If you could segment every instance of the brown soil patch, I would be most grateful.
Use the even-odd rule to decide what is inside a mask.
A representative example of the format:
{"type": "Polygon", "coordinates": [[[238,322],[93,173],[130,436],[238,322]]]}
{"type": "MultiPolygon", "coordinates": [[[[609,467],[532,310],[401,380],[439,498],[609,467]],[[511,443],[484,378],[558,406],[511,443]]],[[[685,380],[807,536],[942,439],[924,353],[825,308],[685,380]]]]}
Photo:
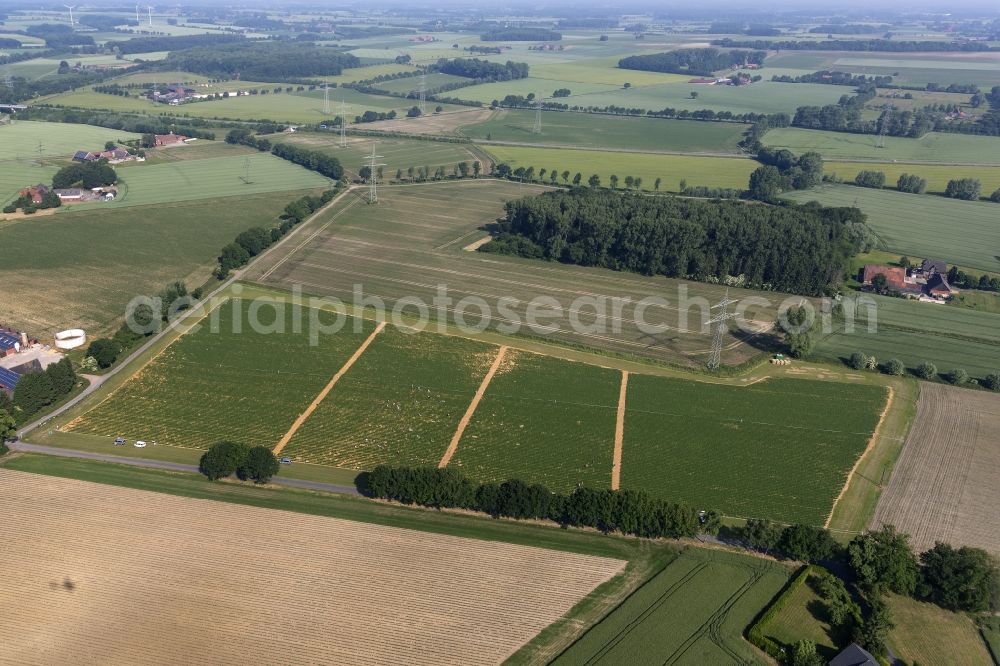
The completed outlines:
{"type": "Polygon", "coordinates": [[[911,536],[911,544],[922,551],[938,540],[954,544],[976,546],[1000,555],[1000,513],[995,509],[1000,503],[1000,396],[942,385],[923,383],[921,388],[916,417],[891,479],[876,508],[872,528],[890,523],[911,536]]]}
{"type": "Polygon", "coordinates": [[[619,399],[617,409],[613,459],[611,489],[618,490],[620,486],[620,476],[623,444],[625,411],[628,379],[629,375],[628,371],[622,371],[619,399]]]}
{"type": "Polygon", "coordinates": [[[503,363],[508,347],[501,345],[496,356],[487,373],[476,392],[465,413],[459,423],[455,433],[439,464],[440,469],[446,467],[457,449],[460,440],[486,390],[503,363]]]}
{"type": "Polygon", "coordinates": [[[567,613],[578,601],[624,569],[620,560],[417,531],[131,489],[0,469],[6,511],[17,519],[0,522],[5,566],[14,574],[0,577],[0,662],[15,664],[231,664],[260,663],[429,664],[501,663],[543,629],[567,613]]]}

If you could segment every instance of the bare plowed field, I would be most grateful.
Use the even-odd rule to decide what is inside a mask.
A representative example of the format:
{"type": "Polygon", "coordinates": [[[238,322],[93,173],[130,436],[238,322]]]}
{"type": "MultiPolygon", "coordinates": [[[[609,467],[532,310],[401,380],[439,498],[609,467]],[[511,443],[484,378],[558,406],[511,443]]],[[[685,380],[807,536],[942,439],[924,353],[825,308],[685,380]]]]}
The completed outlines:
{"type": "Polygon", "coordinates": [[[0,527],[0,548],[7,573],[0,580],[0,664],[396,664],[499,663],[571,608],[580,598],[623,569],[622,561],[174,496],[0,469],[6,516],[0,527]]]}
{"type": "Polygon", "coordinates": [[[922,384],[916,418],[892,478],[877,507],[872,526],[892,524],[910,535],[913,546],[921,550],[932,546],[936,539],[956,545],[976,546],[1000,555],[1000,514],[996,510],[1000,497],[1000,396],[931,384],[922,384]]]}

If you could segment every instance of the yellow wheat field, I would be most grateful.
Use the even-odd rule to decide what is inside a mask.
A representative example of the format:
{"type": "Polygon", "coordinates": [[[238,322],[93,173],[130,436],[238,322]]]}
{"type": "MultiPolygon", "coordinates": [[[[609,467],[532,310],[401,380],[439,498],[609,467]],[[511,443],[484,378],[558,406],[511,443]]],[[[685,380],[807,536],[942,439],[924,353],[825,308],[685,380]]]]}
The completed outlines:
{"type": "Polygon", "coordinates": [[[450,664],[499,663],[567,611],[582,597],[623,569],[623,561],[168,495],[0,469],[5,515],[0,524],[0,559],[5,564],[0,588],[0,664],[450,664]]]}

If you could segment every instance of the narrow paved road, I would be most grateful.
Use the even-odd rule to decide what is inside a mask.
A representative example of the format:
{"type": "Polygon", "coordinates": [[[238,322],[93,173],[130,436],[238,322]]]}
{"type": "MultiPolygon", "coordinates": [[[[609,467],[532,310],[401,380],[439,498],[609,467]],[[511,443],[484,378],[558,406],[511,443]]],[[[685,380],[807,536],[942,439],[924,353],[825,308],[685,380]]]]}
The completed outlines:
{"type": "MultiPolygon", "coordinates": [[[[7,446],[14,451],[28,453],[36,453],[71,458],[77,458],[174,471],[197,473],[199,468],[194,465],[156,460],[121,456],[38,445],[20,441],[7,446]]],[[[270,483],[277,485],[357,496],[361,494],[354,487],[275,476],[270,483]]]]}
{"type": "MultiPolygon", "coordinates": [[[[29,433],[52,419],[61,415],[78,404],[95,391],[105,382],[117,374],[161,339],[186,321],[189,316],[193,316],[199,308],[193,310],[175,319],[122,360],[103,376],[87,376],[91,383],[83,391],[55,410],[19,429],[17,435],[22,439],[29,433]]],[[[210,303],[213,298],[240,278],[246,270],[256,262],[262,259],[297,235],[300,230],[316,217],[322,214],[355,189],[353,185],[347,188],[308,218],[293,228],[291,232],[257,256],[239,271],[234,271],[228,279],[222,282],[210,293],[204,296],[199,303],[210,303]]]]}

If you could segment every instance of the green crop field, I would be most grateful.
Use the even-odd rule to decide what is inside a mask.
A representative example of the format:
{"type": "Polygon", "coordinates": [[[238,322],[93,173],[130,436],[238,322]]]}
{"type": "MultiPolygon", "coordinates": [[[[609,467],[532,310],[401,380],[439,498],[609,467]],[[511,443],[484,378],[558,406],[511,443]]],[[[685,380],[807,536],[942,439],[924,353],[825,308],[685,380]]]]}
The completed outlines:
{"type": "Polygon", "coordinates": [[[742,124],[615,116],[566,112],[542,112],[542,133],[532,133],[535,112],[526,110],[499,110],[486,122],[461,128],[460,133],[476,139],[574,146],[589,148],[624,149],[644,151],[666,151],[739,153],[737,144],[748,126],[742,124]]]}
{"type": "MultiPolygon", "coordinates": [[[[318,188],[332,185],[330,180],[314,172],[266,153],[252,154],[181,161],[157,164],[127,163],[118,167],[122,195],[113,202],[68,208],[67,211],[81,211],[100,206],[112,209],[125,207],[212,198],[318,188]]],[[[180,151],[183,147],[172,149],[180,151]]]]}
{"type": "Polygon", "coordinates": [[[451,464],[475,480],[499,482],[508,478],[526,476],[530,482],[538,482],[557,492],[570,492],[579,485],[597,488],[610,488],[615,419],[621,373],[602,368],[530,354],[512,353],[505,358],[463,436],[451,464]]]}
{"type": "Polygon", "coordinates": [[[636,376],[628,381],[621,480],[623,487],[637,488],[700,508],[714,508],[730,516],[747,517],[765,516],[786,522],[823,523],[846,480],[847,473],[864,450],[874,430],[885,396],[884,388],[873,386],[860,386],[793,379],[771,379],[745,388],[698,384],[650,376],[636,376]]]}
{"type": "MultiPolygon", "coordinates": [[[[420,77],[407,77],[388,81],[378,82],[373,85],[378,89],[396,93],[406,94],[413,93],[419,90],[420,82],[420,77]]],[[[426,76],[426,90],[432,92],[437,87],[443,85],[469,81],[469,79],[463,77],[435,72],[426,76]]],[[[442,93],[449,96],[451,93],[442,93]]]]}
{"type": "Polygon", "coordinates": [[[581,173],[584,185],[592,173],[599,175],[604,186],[609,185],[611,174],[619,175],[619,187],[624,188],[624,179],[627,175],[642,177],[642,189],[653,191],[657,177],[663,180],[659,191],[678,191],[680,181],[685,180],[689,186],[704,186],[722,188],[746,189],[751,171],[761,165],[753,160],[735,157],[714,157],[620,152],[493,145],[489,145],[486,150],[500,162],[505,162],[514,167],[535,167],[536,175],[540,168],[556,169],[561,172],[567,170],[572,174],[581,173]]]}
{"type": "Polygon", "coordinates": [[[834,69],[858,74],[892,76],[895,84],[924,86],[928,83],[936,83],[946,87],[949,83],[975,84],[987,90],[995,85],[1000,85],[1000,63],[995,54],[978,52],[941,54],[935,53],[867,53],[830,51],[815,53],[805,53],[798,51],[789,51],[767,57],[765,75],[772,73],[772,68],[790,68],[803,70],[803,73],[826,69],[834,69]]]}
{"type": "Polygon", "coordinates": [[[824,165],[824,173],[835,174],[844,181],[853,182],[856,175],[863,170],[881,171],[886,177],[886,184],[894,187],[901,174],[915,174],[927,180],[929,193],[944,193],[949,179],[972,178],[981,181],[983,195],[988,197],[991,193],[1000,188],[1000,166],[966,166],[935,164],[877,163],[828,161],[824,165]]]}
{"type": "Polygon", "coordinates": [[[289,442],[283,452],[299,461],[357,469],[370,469],[380,463],[404,465],[438,465],[470,401],[497,352],[495,347],[461,338],[407,333],[390,326],[385,328],[289,442]]]}
{"type": "MultiPolygon", "coordinates": [[[[705,85],[682,83],[674,83],[637,87],[627,90],[618,89],[579,95],[571,85],[564,86],[574,90],[574,95],[565,101],[571,105],[599,108],[609,106],[655,110],[670,108],[693,111],[703,109],[736,113],[793,113],[798,106],[835,104],[844,92],[840,86],[816,84],[791,84],[761,81],[748,86],[705,85]],[[691,98],[691,92],[697,93],[697,98],[691,98]]],[[[471,88],[455,91],[459,97],[464,97],[464,93],[471,88]]]]}
{"type": "Polygon", "coordinates": [[[874,316],[867,305],[856,307],[858,314],[853,331],[847,331],[843,325],[837,326],[834,333],[820,340],[814,353],[817,358],[834,361],[845,359],[857,350],[874,356],[882,363],[896,357],[911,369],[926,361],[933,362],[942,373],[955,368],[964,369],[978,379],[1000,368],[1000,314],[967,308],[953,307],[873,295],[864,295],[875,303],[874,316]],[[871,331],[868,326],[870,319],[874,325],[871,331]]]}
{"type": "MultiPolygon", "coordinates": [[[[43,184],[50,185],[52,177],[59,168],[53,164],[40,164],[36,161],[24,160],[7,160],[0,162],[0,208],[15,199],[22,188],[30,185],[43,184]]],[[[0,213],[0,221],[5,216],[0,213]]]]}
{"type": "Polygon", "coordinates": [[[539,98],[547,99],[552,97],[554,91],[561,88],[569,88],[573,94],[569,97],[556,100],[568,104],[583,104],[584,95],[595,93],[613,93],[621,90],[621,85],[612,85],[600,83],[590,83],[530,77],[521,79],[476,85],[455,90],[443,94],[465,100],[478,101],[488,105],[493,100],[501,100],[507,95],[518,95],[525,96],[532,94],[539,98]]]}
{"type": "MultiPolygon", "coordinates": [[[[856,328],[853,333],[836,332],[825,337],[817,343],[811,357],[832,362],[841,362],[847,359],[855,352],[862,352],[875,357],[880,364],[894,358],[899,359],[911,371],[925,361],[932,362],[941,374],[957,368],[966,370],[973,378],[980,379],[993,372],[1000,371],[1000,345],[981,340],[960,338],[960,333],[953,336],[898,329],[881,325],[876,332],[869,333],[864,325],[856,328]]],[[[931,309],[944,307],[932,304],[918,304],[931,309]]],[[[947,314],[954,314],[958,309],[947,308],[947,314]]],[[[995,318],[1000,316],[988,313],[978,313],[995,318]]]]}
{"type": "MultiPolygon", "coordinates": [[[[531,76],[537,79],[548,79],[568,83],[601,84],[622,87],[626,81],[634,87],[673,83],[686,83],[691,77],[685,75],[620,69],[616,65],[619,57],[608,59],[595,58],[568,62],[536,65],[530,68],[531,76]]],[[[573,91],[572,85],[567,86],[573,91]]]]}
{"type": "Polygon", "coordinates": [[[588,630],[552,663],[556,666],[568,666],[606,664],[675,664],[679,666],[711,664],[767,664],[766,659],[742,638],[742,634],[755,617],[781,589],[789,577],[789,569],[777,563],[731,553],[688,548],[664,569],[630,596],[601,621],[588,630]]]}
{"type": "MultiPolygon", "coordinates": [[[[253,445],[273,446],[374,327],[373,323],[349,319],[339,333],[322,335],[321,344],[311,345],[308,326],[295,331],[293,310],[288,306],[277,316],[273,308],[261,308],[258,321],[285,329],[279,336],[237,331],[234,321],[244,330],[250,327],[255,317],[251,304],[231,299],[212,312],[218,326],[206,319],[199,330],[182,336],[107,399],[66,426],[65,430],[106,437],[125,436],[173,446],[205,448],[221,440],[241,441],[253,445]]],[[[317,313],[320,323],[331,326],[337,316],[331,313],[317,313]]]]}
{"type": "MultiPolygon", "coordinates": [[[[809,151],[817,151],[827,159],[859,159],[885,161],[902,161],[1000,165],[1000,137],[993,137],[931,132],[918,139],[898,137],[884,137],[886,148],[876,148],[877,136],[791,128],[772,129],[765,135],[764,143],[770,147],[788,149],[797,154],[809,151]]],[[[922,172],[925,165],[903,165],[912,172],[928,178],[922,172]]],[[[884,165],[869,165],[861,168],[884,170],[884,165]]]]}
{"type": "Polygon", "coordinates": [[[339,144],[339,135],[334,131],[326,133],[299,133],[277,137],[275,141],[300,145],[337,157],[345,168],[355,174],[365,163],[366,158],[371,152],[373,144],[381,158],[380,162],[384,164],[384,176],[386,180],[394,178],[396,170],[403,169],[405,179],[408,167],[416,169],[427,166],[432,174],[440,166],[446,167],[447,174],[451,174],[454,166],[460,162],[471,162],[477,159],[467,144],[429,141],[400,138],[389,138],[349,137],[348,146],[341,148],[339,144]]]}
{"type": "Polygon", "coordinates": [[[123,141],[135,139],[140,135],[127,132],[88,125],[61,123],[38,122],[18,120],[11,124],[0,125],[0,163],[12,160],[33,160],[38,158],[40,148],[42,158],[59,157],[71,158],[73,153],[78,150],[103,150],[105,143],[109,141],[123,141]]]}
{"type": "Polygon", "coordinates": [[[961,664],[965,666],[992,666],[994,662],[973,620],[965,614],[948,611],[932,604],[920,602],[904,596],[889,594],[888,598],[895,626],[889,635],[887,642],[895,654],[908,663],[933,664],[961,664]]]}
{"type": "MultiPolygon", "coordinates": [[[[366,94],[352,89],[338,87],[330,91],[331,107],[333,111],[329,114],[324,113],[324,92],[320,90],[275,94],[239,96],[185,104],[178,107],[171,107],[135,97],[123,97],[99,93],[85,89],[45,98],[44,103],[75,107],[146,113],[166,113],[191,117],[213,119],[257,120],[261,119],[293,123],[318,123],[339,114],[341,100],[345,103],[349,121],[367,110],[383,112],[394,110],[400,115],[413,105],[413,101],[401,98],[366,94]]],[[[449,105],[444,106],[449,109],[459,108],[449,105]]]]}
{"type": "Polygon", "coordinates": [[[102,205],[86,206],[77,213],[33,217],[0,223],[0,244],[6,255],[0,270],[0,281],[4,286],[4,322],[40,336],[68,328],[81,327],[91,335],[99,334],[123,316],[125,305],[137,294],[153,295],[174,279],[187,279],[191,289],[208,279],[220,249],[247,227],[274,225],[285,204],[307,192],[298,191],[233,198],[216,198],[187,203],[161,204],[152,208],[130,207],[116,209],[102,205]]]}
{"type": "Polygon", "coordinates": [[[881,240],[881,248],[902,255],[934,258],[975,269],[995,272],[1000,271],[1000,227],[997,223],[1000,206],[991,202],[969,202],[928,195],[917,195],[842,185],[788,193],[785,198],[800,202],[816,201],[829,206],[856,206],[868,216],[867,222],[881,240]]]}

